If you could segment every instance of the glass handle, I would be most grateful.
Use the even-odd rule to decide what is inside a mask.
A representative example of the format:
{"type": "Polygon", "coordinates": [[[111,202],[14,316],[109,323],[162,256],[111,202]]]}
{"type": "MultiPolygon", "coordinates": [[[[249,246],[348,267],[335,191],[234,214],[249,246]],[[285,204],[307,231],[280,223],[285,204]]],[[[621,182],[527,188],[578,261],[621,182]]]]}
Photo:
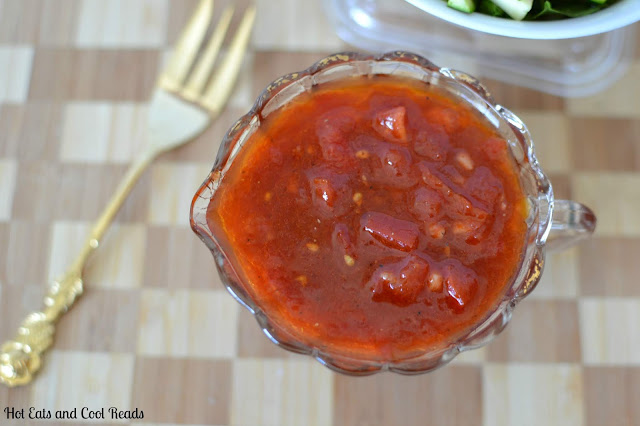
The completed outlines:
{"type": "Polygon", "coordinates": [[[566,200],[555,200],[553,209],[552,226],[546,242],[547,249],[552,250],[561,250],[567,248],[588,237],[594,232],[597,220],[595,215],[591,209],[577,202],[566,200]]]}

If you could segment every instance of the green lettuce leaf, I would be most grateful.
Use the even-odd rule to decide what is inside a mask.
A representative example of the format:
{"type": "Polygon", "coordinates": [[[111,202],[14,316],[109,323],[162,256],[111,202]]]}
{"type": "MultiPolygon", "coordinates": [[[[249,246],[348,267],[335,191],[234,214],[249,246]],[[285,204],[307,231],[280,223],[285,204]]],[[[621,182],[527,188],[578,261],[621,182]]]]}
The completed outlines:
{"type": "Polygon", "coordinates": [[[478,6],[477,11],[484,14],[497,17],[502,17],[507,15],[500,7],[495,4],[490,0],[481,0],[478,6]]]}
{"type": "Polygon", "coordinates": [[[603,7],[608,6],[611,2],[603,4],[598,4],[588,0],[553,0],[553,4],[551,0],[545,0],[544,2],[536,1],[532,10],[526,17],[527,20],[550,19],[573,18],[579,17],[591,14],[602,9],[603,7]]]}

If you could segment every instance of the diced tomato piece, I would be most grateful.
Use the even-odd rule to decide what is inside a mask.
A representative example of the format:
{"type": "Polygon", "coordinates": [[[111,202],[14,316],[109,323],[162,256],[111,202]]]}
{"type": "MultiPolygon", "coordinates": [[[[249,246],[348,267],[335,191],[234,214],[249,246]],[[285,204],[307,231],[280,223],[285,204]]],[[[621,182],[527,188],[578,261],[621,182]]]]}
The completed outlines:
{"type": "Polygon", "coordinates": [[[417,166],[421,174],[422,180],[429,188],[434,189],[440,191],[449,191],[449,188],[445,185],[443,181],[432,172],[428,163],[423,161],[418,163],[417,166]]]}
{"type": "Polygon", "coordinates": [[[452,210],[461,216],[467,216],[481,220],[487,219],[487,214],[484,210],[473,205],[471,201],[465,197],[457,193],[452,192],[445,198],[448,205],[452,207],[452,210]]]}
{"type": "Polygon", "coordinates": [[[474,297],[478,289],[478,280],[475,272],[463,265],[457,259],[447,260],[444,285],[447,293],[455,302],[460,308],[468,304],[474,297]]]}
{"type": "Polygon", "coordinates": [[[459,235],[461,234],[467,237],[479,230],[483,223],[482,221],[475,219],[471,218],[463,221],[457,221],[453,223],[452,227],[452,231],[454,235],[459,235]]]}
{"type": "Polygon", "coordinates": [[[417,248],[419,240],[419,230],[417,225],[412,222],[395,218],[385,214],[376,212],[368,212],[363,215],[361,219],[362,229],[382,244],[388,247],[404,251],[410,251],[417,248]]]}
{"type": "Polygon", "coordinates": [[[414,149],[417,154],[433,161],[441,162],[446,160],[447,156],[447,152],[451,149],[449,142],[449,137],[441,126],[431,126],[430,128],[419,130],[414,141],[414,149]]]}
{"type": "Polygon", "coordinates": [[[352,163],[352,154],[348,142],[355,125],[354,113],[352,108],[339,108],[324,115],[319,118],[316,127],[316,134],[324,159],[331,163],[344,166],[348,165],[352,163]]]}
{"type": "Polygon", "coordinates": [[[437,218],[441,212],[444,199],[440,193],[432,188],[422,187],[416,189],[413,195],[412,213],[419,219],[424,221],[437,218]]]}
{"type": "Polygon", "coordinates": [[[457,185],[463,185],[466,180],[462,174],[452,165],[445,165],[441,170],[443,175],[444,175],[453,183],[457,185]]]}
{"type": "Polygon", "coordinates": [[[342,145],[335,143],[323,143],[321,145],[323,156],[323,158],[333,164],[341,165],[345,165],[345,163],[349,163],[348,159],[351,154],[348,148],[342,145]]]}
{"type": "Polygon", "coordinates": [[[318,136],[322,135],[328,138],[332,137],[340,139],[329,140],[329,142],[343,142],[345,137],[355,128],[358,112],[354,108],[348,107],[342,107],[340,108],[336,108],[324,114],[319,117],[316,125],[316,129],[318,136]]]}
{"type": "Polygon", "coordinates": [[[373,125],[374,129],[388,141],[399,143],[407,143],[406,113],[406,109],[402,106],[398,106],[396,107],[382,111],[376,114],[373,125]]]}
{"type": "Polygon", "coordinates": [[[453,190],[438,176],[431,170],[429,165],[425,162],[420,162],[418,165],[423,181],[428,187],[437,191],[441,194],[444,200],[444,206],[449,209],[454,213],[460,216],[475,218],[482,221],[486,219],[489,214],[483,208],[476,206],[466,197],[453,190]]]}
{"type": "Polygon", "coordinates": [[[380,159],[382,164],[373,170],[373,182],[394,187],[405,188],[411,187],[417,183],[417,179],[412,173],[411,167],[412,162],[410,153],[404,148],[389,148],[380,159]]]}
{"type": "Polygon", "coordinates": [[[483,234],[484,230],[485,220],[475,219],[477,218],[466,218],[461,221],[454,222],[451,228],[453,235],[460,238],[470,245],[478,245],[484,238],[483,234]]]}
{"type": "Polygon", "coordinates": [[[429,265],[425,259],[412,255],[406,258],[406,260],[402,262],[402,267],[400,271],[400,280],[405,287],[416,288],[416,287],[423,288],[424,286],[426,275],[429,270],[429,265]]]}
{"type": "Polygon", "coordinates": [[[323,148],[328,145],[333,145],[344,146],[347,138],[347,134],[338,127],[333,124],[335,123],[327,119],[319,122],[316,132],[320,146],[323,148]]]}
{"type": "Polygon", "coordinates": [[[386,302],[401,306],[405,306],[416,302],[419,295],[426,286],[426,280],[429,269],[429,265],[426,260],[412,254],[399,262],[386,264],[382,267],[377,269],[369,281],[368,285],[372,292],[372,300],[378,302],[386,302]]]}
{"type": "Polygon", "coordinates": [[[325,168],[315,168],[309,170],[307,173],[311,198],[313,204],[322,216],[329,217],[341,214],[346,210],[348,206],[347,201],[351,200],[347,198],[348,186],[348,177],[325,168]]]}
{"type": "Polygon", "coordinates": [[[361,152],[367,152],[366,158],[360,158],[366,170],[366,174],[372,183],[398,188],[408,188],[417,184],[418,180],[417,174],[413,172],[412,164],[412,157],[410,151],[406,148],[367,136],[362,136],[355,139],[352,144],[352,148],[356,153],[361,152]]]}
{"type": "Polygon", "coordinates": [[[314,178],[312,182],[313,194],[314,199],[322,200],[330,207],[334,206],[335,198],[335,191],[327,179],[323,178],[314,178]]]}
{"type": "Polygon", "coordinates": [[[332,243],[334,248],[341,258],[345,255],[349,255],[353,256],[354,250],[353,244],[350,237],[348,228],[345,224],[339,223],[334,227],[332,235],[332,243]]]}
{"type": "Polygon", "coordinates": [[[361,151],[360,159],[369,161],[377,158],[381,158],[391,145],[391,144],[371,135],[357,135],[351,143],[351,149],[357,153],[361,151]]]}
{"type": "Polygon", "coordinates": [[[459,118],[459,114],[453,109],[442,106],[430,108],[426,113],[426,118],[430,123],[435,124],[441,126],[449,134],[453,133],[459,126],[458,122],[459,118]]]}
{"type": "Polygon", "coordinates": [[[483,148],[483,152],[491,159],[504,157],[504,156],[508,149],[507,144],[503,139],[496,137],[489,137],[484,143],[483,148]]]}
{"type": "Polygon", "coordinates": [[[502,182],[485,166],[481,166],[476,168],[473,173],[466,182],[465,187],[474,198],[479,201],[485,206],[494,206],[497,200],[504,196],[504,190],[502,182]]]}
{"type": "Polygon", "coordinates": [[[409,152],[405,149],[401,150],[392,148],[386,151],[382,159],[383,167],[389,168],[392,173],[390,173],[393,177],[398,177],[406,172],[408,170],[402,170],[408,168],[411,164],[411,156],[409,152]]]}

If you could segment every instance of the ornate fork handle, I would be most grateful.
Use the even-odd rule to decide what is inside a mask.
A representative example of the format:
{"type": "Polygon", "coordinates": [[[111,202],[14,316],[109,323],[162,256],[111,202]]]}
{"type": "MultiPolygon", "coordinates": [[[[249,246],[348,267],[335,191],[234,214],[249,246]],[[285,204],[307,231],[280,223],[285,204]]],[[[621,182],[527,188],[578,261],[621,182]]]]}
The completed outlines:
{"type": "Polygon", "coordinates": [[[52,283],[45,297],[42,310],[30,313],[20,325],[14,338],[4,343],[0,348],[0,382],[10,386],[22,385],[30,382],[34,374],[41,367],[41,356],[52,344],[55,331],[55,325],[60,316],[68,310],[83,291],[82,271],[85,263],[91,253],[99,246],[99,242],[140,176],[151,162],[157,153],[153,149],[144,153],[131,165],[103,213],[93,226],[85,243],[75,261],[63,276],[52,283]]]}
{"type": "Polygon", "coordinates": [[[55,330],[55,323],[61,314],[70,307],[83,290],[83,281],[75,271],[71,271],[64,278],[52,284],[44,300],[45,306],[42,311],[33,312],[26,317],[20,325],[14,339],[6,342],[0,347],[0,381],[10,386],[22,385],[30,382],[34,373],[41,367],[41,354],[47,350],[52,343],[55,330]]]}

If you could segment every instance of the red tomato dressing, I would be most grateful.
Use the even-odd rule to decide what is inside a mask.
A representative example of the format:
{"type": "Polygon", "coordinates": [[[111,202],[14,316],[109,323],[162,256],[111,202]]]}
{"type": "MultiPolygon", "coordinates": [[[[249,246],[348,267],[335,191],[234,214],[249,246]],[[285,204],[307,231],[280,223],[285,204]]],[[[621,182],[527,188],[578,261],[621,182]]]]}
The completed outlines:
{"type": "Polygon", "coordinates": [[[320,348],[385,360],[407,358],[460,336],[488,316],[517,270],[525,244],[527,206],[507,144],[477,113],[426,84],[392,77],[354,78],[350,80],[320,85],[269,116],[239,153],[208,210],[210,227],[222,227],[232,251],[231,263],[247,278],[246,288],[268,317],[301,341],[320,348]]]}

